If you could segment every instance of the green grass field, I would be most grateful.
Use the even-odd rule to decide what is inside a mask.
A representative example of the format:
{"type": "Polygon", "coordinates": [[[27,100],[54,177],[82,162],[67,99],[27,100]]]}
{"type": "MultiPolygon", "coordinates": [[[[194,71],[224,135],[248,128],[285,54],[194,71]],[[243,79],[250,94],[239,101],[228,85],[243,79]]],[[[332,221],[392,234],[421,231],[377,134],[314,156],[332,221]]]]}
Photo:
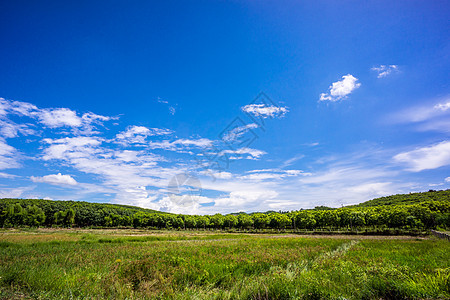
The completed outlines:
{"type": "Polygon", "coordinates": [[[172,299],[450,299],[450,242],[433,238],[343,236],[308,237],[291,235],[260,235],[177,231],[113,230],[59,230],[43,229],[39,230],[0,230],[0,298],[5,299],[172,299]]]}

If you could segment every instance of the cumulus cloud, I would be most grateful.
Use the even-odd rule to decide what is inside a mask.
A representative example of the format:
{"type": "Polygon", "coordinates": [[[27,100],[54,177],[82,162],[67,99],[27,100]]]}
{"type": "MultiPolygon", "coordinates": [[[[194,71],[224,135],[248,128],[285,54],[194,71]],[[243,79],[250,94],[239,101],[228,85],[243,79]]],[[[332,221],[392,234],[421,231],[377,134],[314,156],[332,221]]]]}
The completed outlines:
{"type": "Polygon", "coordinates": [[[31,135],[36,134],[35,130],[31,128],[31,124],[18,124],[8,119],[1,119],[0,117],[0,135],[4,137],[5,138],[11,138],[18,137],[20,133],[21,134],[25,136],[27,135],[31,135]]]}
{"type": "Polygon", "coordinates": [[[45,183],[56,185],[75,185],[79,184],[77,182],[72,176],[68,175],[63,175],[60,173],[56,174],[53,174],[40,177],[31,176],[31,180],[34,182],[45,183]]]}
{"type": "Polygon", "coordinates": [[[248,113],[257,117],[268,118],[268,117],[273,118],[282,118],[289,111],[287,107],[281,107],[272,105],[262,104],[251,104],[241,107],[242,111],[248,113]]]}
{"type": "Polygon", "coordinates": [[[356,78],[352,75],[348,74],[343,76],[341,81],[334,82],[329,88],[329,92],[320,94],[320,98],[319,101],[330,101],[335,102],[345,98],[356,89],[360,87],[361,85],[356,78]]]}
{"type": "Polygon", "coordinates": [[[82,119],[77,116],[76,112],[66,108],[56,108],[54,109],[44,109],[40,111],[37,115],[41,123],[51,128],[61,127],[65,126],[74,127],[78,127],[82,125],[82,119]]]}
{"type": "Polygon", "coordinates": [[[371,70],[377,72],[377,76],[378,78],[382,78],[387,76],[394,72],[398,71],[398,66],[396,65],[381,65],[377,67],[372,67],[371,70]]]}
{"type": "Polygon", "coordinates": [[[26,116],[30,117],[39,109],[34,105],[26,102],[16,101],[7,100],[3,98],[0,97],[0,115],[15,114],[21,116],[26,116]]]}
{"type": "Polygon", "coordinates": [[[446,178],[445,179],[446,182],[450,182],[450,177],[448,177],[446,178]]]}
{"type": "Polygon", "coordinates": [[[413,172],[417,172],[430,169],[435,169],[444,166],[450,165],[450,141],[443,141],[443,142],[433,145],[416,149],[414,150],[400,153],[394,156],[394,160],[398,162],[406,164],[408,166],[408,170],[413,172]]]}

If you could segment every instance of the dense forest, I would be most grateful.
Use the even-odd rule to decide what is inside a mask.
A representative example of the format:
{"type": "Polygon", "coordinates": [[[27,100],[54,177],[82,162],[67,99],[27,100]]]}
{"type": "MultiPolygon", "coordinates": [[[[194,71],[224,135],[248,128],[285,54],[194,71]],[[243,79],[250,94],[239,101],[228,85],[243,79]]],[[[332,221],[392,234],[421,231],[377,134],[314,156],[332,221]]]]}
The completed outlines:
{"type": "Polygon", "coordinates": [[[19,227],[23,226],[36,227],[125,227],[163,229],[214,229],[261,230],[265,229],[320,230],[367,230],[402,229],[409,230],[450,229],[450,190],[440,191],[430,191],[422,193],[414,193],[378,198],[357,205],[333,209],[322,206],[312,209],[287,212],[245,213],[223,215],[219,214],[202,216],[173,214],[130,206],[72,201],[60,201],[33,199],[0,199],[0,227],[19,227]]]}

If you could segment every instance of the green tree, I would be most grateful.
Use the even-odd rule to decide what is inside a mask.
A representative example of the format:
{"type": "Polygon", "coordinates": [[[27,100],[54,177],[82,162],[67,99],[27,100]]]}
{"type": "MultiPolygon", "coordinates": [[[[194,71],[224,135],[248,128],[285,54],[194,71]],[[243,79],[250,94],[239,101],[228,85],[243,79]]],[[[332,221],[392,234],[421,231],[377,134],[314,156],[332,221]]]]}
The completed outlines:
{"type": "Polygon", "coordinates": [[[238,217],[238,226],[242,228],[242,229],[246,229],[252,226],[253,225],[253,221],[252,217],[246,214],[239,214],[238,217]]]}
{"type": "Polygon", "coordinates": [[[237,227],[237,226],[239,222],[238,218],[234,215],[230,214],[224,217],[224,226],[228,228],[233,228],[237,227]]]}
{"type": "Polygon", "coordinates": [[[270,223],[271,222],[271,218],[266,214],[260,213],[255,213],[257,214],[253,214],[252,216],[254,223],[255,228],[262,229],[266,228],[270,223]]]}

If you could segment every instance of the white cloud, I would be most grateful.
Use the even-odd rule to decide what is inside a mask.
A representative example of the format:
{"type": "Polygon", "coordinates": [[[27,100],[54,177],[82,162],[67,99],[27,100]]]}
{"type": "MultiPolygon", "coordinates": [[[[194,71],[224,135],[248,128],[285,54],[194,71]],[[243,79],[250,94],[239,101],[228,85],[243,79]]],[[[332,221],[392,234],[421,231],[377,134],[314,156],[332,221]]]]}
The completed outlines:
{"type": "Polygon", "coordinates": [[[0,172],[0,178],[14,178],[18,177],[18,176],[2,172],[0,172]]]}
{"type": "Polygon", "coordinates": [[[246,147],[242,147],[242,148],[235,150],[224,150],[219,153],[219,156],[223,156],[229,154],[234,155],[236,156],[229,156],[229,159],[241,159],[239,158],[254,159],[252,160],[258,159],[263,155],[267,153],[263,151],[246,147]],[[247,155],[246,157],[241,157],[244,156],[247,155]]]}
{"type": "Polygon", "coordinates": [[[448,177],[446,178],[445,179],[446,182],[450,182],[450,177],[448,177]]]}
{"type": "Polygon", "coordinates": [[[298,175],[308,176],[312,174],[308,173],[305,173],[301,170],[291,170],[271,169],[264,169],[260,170],[254,170],[248,171],[248,175],[239,176],[240,179],[256,181],[267,180],[273,180],[282,179],[287,177],[300,176],[298,175]]]}
{"type": "Polygon", "coordinates": [[[19,159],[20,155],[17,150],[13,147],[7,144],[4,140],[0,138],[0,170],[5,169],[16,168],[20,167],[18,160],[19,159]]]}
{"type": "Polygon", "coordinates": [[[45,139],[42,141],[50,145],[48,148],[44,149],[43,156],[43,160],[58,159],[64,160],[66,159],[84,157],[95,154],[99,151],[97,148],[102,142],[102,139],[95,137],[75,137],[71,138],[67,137],[66,138],[56,139],[45,139]]]}
{"type": "Polygon", "coordinates": [[[371,70],[375,71],[377,72],[377,76],[378,78],[382,78],[387,76],[394,72],[398,71],[398,66],[396,65],[379,65],[381,66],[371,68],[371,70]]]}
{"type": "Polygon", "coordinates": [[[37,133],[27,124],[18,124],[8,119],[0,119],[0,135],[6,138],[13,138],[19,136],[19,133],[25,136],[28,135],[32,135],[37,133]]]}
{"type": "Polygon", "coordinates": [[[439,103],[434,106],[435,109],[440,110],[445,112],[446,111],[450,109],[450,101],[443,103],[439,103]]]}
{"type": "Polygon", "coordinates": [[[394,124],[403,123],[407,124],[408,123],[415,124],[415,129],[419,131],[427,131],[450,132],[450,101],[449,97],[446,97],[437,101],[432,101],[436,104],[430,104],[411,107],[401,111],[392,114],[388,116],[387,121],[394,124]]]}
{"type": "Polygon", "coordinates": [[[306,156],[302,154],[298,154],[293,157],[283,162],[280,166],[280,168],[284,168],[291,165],[297,161],[305,157],[306,156]]]}
{"type": "Polygon", "coordinates": [[[433,104],[417,106],[406,109],[396,113],[391,116],[392,121],[397,122],[402,122],[400,123],[407,122],[416,123],[426,121],[432,119],[434,119],[438,117],[443,116],[447,117],[448,113],[447,111],[450,106],[450,99],[444,99],[437,103],[433,105],[433,104]]]}
{"type": "Polygon", "coordinates": [[[207,148],[212,146],[213,142],[213,141],[210,140],[205,138],[200,138],[202,139],[191,140],[193,139],[181,139],[175,140],[172,144],[176,145],[191,146],[195,146],[201,148],[207,148]]]}
{"type": "Polygon", "coordinates": [[[77,112],[67,108],[47,108],[41,109],[32,104],[24,102],[7,100],[0,98],[0,118],[8,128],[2,130],[3,135],[6,137],[16,137],[18,132],[26,135],[31,134],[35,134],[28,124],[23,123],[19,125],[8,119],[8,114],[14,115],[22,117],[26,117],[37,120],[46,127],[54,129],[68,127],[76,134],[93,134],[98,132],[94,130],[94,125],[101,125],[106,121],[118,118],[98,115],[90,112],[83,114],[80,118],[77,113],[77,112]]]}
{"type": "Polygon", "coordinates": [[[43,109],[38,113],[38,117],[41,122],[45,125],[51,128],[62,127],[66,126],[73,127],[78,127],[82,125],[82,119],[77,116],[76,112],[71,110],[67,108],[54,108],[52,109],[43,109]]]}
{"type": "Polygon", "coordinates": [[[38,110],[36,106],[29,103],[19,101],[15,101],[7,100],[3,98],[0,97],[0,115],[13,114],[14,114],[21,116],[26,116],[31,117],[34,112],[38,110]]]}
{"type": "Polygon", "coordinates": [[[349,187],[348,190],[349,192],[359,194],[363,196],[368,195],[374,195],[374,197],[381,197],[379,196],[389,195],[391,189],[390,187],[392,183],[390,182],[372,182],[370,183],[365,183],[349,187]]]}
{"type": "Polygon", "coordinates": [[[215,208],[220,209],[233,207],[237,211],[247,210],[251,207],[255,208],[263,202],[268,200],[273,199],[278,196],[277,192],[273,190],[269,190],[257,190],[235,191],[231,192],[228,197],[219,198],[215,199],[214,203],[215,208]]]}
{"type": "Polygon", "coordinates": [[[240,108],[245,112],[251,114],[258,117],[266,118],[270,117],[271,118],[279,118],[284,117],[285,114],[289,111],[287,107],[271,106],[264,104],[250,104],[240,108]]]}
{"type": "Polygon", "coordinates": [[[218,179],[231,179],[232,177],[232,173],[224,171],[218,171],[211,169],[208,169],[198,172],[203,175],[210,176],[213,178],[218,179]]]}
{"type": "Polygon", "coordinates": [[[163,104],[164,104],[168,107],[169,111],[170,114],[173,115],[176,113],[176,108],[177,104],[173,105],[169,105],[171,104],[169,102],[158,97],[157,102],[163,104]]]}
{"type": "Polygon", "coordinates": [[[362,85],[356,81],[359,80],[353,76],[349,74],[343,76],[341,81],[334,82],[329,88],[329,93],[324,93],[320,94],[320,98],[319,101],[330,101],[335,102],[345,98],[356,89],[362,85]]]}
{"type": "Polygon", "coordinates": [[[401,163],[405,163],[408,167],[408,171],[418,172],[424,170],[440,168],[440,167],[450,165],[450,141],[445,141],[440,143],[406,152],[400,153],[394,156],[394,160],[401,163]]]}
{"type": "Polygon", "coordinates": [[[27,192],[33,189],[33,187],[15,187],[13,188],[4,188],[0,189],[0,199],[3,198],[32,198],[28,196],[26,196],[26,192],[27,192]]]}
{"type": "Polygon", "coordinates": [[[230,142],[235,141],[245,134],[247,132],[252,129],[258,128],[258,125],[254,123],[253,123],[245,125],[236,127],[226,133],[222,138],[225,142],[230,142]]]}
{"type": "Polygon", "coordinates": [[[68,175],[63,175],[60,173],[56,174],[53,174],[40,177],[31,176],[31,180],[34,182],[46,183],[56,185],[75,185],[79,184],[77,182],[72,176],[68,175]]]}
{"type": "Polygon", "coordinates": [[[147,143],[146,139],[150,136],[155,136],[168,135],[173,133],[172,131],[167,129],[153,128],[149,128],[142,126],[129,126],[126,130],[116,135],[116,142],[123,144],[143,144],[147,143]]]}
{"type": "Polygon", "coordinates": [[[108,121],[112,119],[117,119],[117,117],[113,117],[98,115],[91,112],[87,112],[89,113],[84,113],[81,118],[85,121],[85,122],[90,123],[101,121],[108,121]]]}

